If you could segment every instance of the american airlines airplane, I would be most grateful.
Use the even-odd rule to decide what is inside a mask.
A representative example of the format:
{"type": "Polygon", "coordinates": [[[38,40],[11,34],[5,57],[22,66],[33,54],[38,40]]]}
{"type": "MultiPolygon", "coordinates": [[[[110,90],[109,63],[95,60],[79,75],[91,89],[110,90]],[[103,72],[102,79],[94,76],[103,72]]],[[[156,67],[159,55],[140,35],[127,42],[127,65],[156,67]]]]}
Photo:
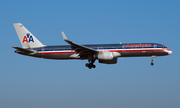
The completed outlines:
{"type": "Polygon", "coordinates": [[[156,56],[163,56],[172,54],[172,51],[165,46],[161,44],[153,43],[140,43],[112,44],[101,44],[85,45],[81,45],[73,42],[69,40],[63,32],[62,33],[63,39],[70,45],[52,46],[48,46],[44,45],[30,32],[20,23],[16,23],[12,24],[14,25],[16,31],[23,48],[17,47],[12,47],[16,49],[15,53],[21,54],[23,55],[41,58],[52,59],[62,60],[71,59],[75,59],[88,60],[89,63],[87,63],[84,65],[90,69],[97,67],[93,64],[97,59],[99,63],[110,64],[116,64],[117,62],[117,58],[120,57],[148,57],[148,56],[152,58],[151,63],[152,67],[154,64],[154,58],[156,58],[156,56]]]}

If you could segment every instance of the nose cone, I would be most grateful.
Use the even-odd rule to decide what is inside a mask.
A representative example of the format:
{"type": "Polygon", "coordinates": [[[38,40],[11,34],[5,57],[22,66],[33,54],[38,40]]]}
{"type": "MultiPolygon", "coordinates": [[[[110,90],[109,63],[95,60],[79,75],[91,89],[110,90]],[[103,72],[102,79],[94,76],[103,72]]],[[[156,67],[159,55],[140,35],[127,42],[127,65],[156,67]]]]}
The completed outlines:
{"type": "Polygon", "coordinates": [[[172,52],[171,50],[169,51],[168,52],[169,55],[173,53],[172,52]]]}
{"type": "Polygon", "coordinates": [[[172,51],[170,49],[165,49],[167,55],[168,53],[168,55],[172,54],[172,51]]]}

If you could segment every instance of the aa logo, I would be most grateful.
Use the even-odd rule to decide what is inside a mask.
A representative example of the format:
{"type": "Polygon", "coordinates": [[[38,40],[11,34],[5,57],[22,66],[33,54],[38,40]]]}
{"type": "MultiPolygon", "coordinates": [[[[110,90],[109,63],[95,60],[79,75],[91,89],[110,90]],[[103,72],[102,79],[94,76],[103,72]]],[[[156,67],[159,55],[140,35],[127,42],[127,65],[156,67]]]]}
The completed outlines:
{"type": "Polygon", "coordinates": [[[30,43],[32,41],[34,43],[33,37],[29,35],[31,34],[29,33],[27,33],[27,36],[24,36],[22,44],[23,43],[25,42],[30,43]]]}

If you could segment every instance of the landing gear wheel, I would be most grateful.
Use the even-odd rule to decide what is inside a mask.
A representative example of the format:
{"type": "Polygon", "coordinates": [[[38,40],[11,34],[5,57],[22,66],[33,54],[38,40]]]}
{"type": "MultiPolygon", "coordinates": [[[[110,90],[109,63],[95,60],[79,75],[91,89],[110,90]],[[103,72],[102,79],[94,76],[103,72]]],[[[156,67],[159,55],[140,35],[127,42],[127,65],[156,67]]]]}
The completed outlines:
{"type": "Polygon", "coordinates": [[[90,69],[93,67],[88,67],[90,69]]]}
{"type": "Polygon", "coordinates": [[[155,65],[153,64],[155,63],[151,63],[151,66],[155,65]]]}
{"type": "Polygon", "coordinates": [[[93,65],[92,63],[91,63],[89,63],[89,67],[91,67],[92,69],[93,65]]]}
{"type": "Polygon", "coordinates": [[[89,67],[89,64],[87,63],[84,65],[87,67],[89,67]]]}
{"type": "Polygon", "coordinates": [[[94,68],[96,68],[96,66],[91,63],[86,63],[85,66],[89,68],[89,69],[94,68]]]}

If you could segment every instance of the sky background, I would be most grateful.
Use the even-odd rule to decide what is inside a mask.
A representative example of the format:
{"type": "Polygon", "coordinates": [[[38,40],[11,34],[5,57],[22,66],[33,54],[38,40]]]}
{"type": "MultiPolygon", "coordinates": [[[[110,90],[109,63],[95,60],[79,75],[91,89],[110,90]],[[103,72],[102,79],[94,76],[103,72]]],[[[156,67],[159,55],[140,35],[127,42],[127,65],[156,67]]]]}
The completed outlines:
{"type": "Polygon", "coordinates": [[[56,1],[40,0],[2,0],[0,4],[0,43],[1,47],[0,58],[0,108],[180,108],[180,63],[179,65],[180,55],[179,45],[180,39],[180,0],[60,0],[56,1]],[[61,60],[63,61],[42,59],[25,56],[14,53],[12,46],[16,46],[21,47],[20,42],[13,26],[13,23],[21,23],[39,39],[44,45],[68,45],[62,38],[61,31],[64,31],[67,37],[74,42],[80,44],[87,44],[130,43],[152,42],[163,44],[172,50],[172,55],[156,58],[154,67],[150,65],[151,57],[129,58],[119,58],[117,64],[113,65],[100,64],[96,61],[96,69],[89,69],[85,66],[86,60],[61,60]]]}

